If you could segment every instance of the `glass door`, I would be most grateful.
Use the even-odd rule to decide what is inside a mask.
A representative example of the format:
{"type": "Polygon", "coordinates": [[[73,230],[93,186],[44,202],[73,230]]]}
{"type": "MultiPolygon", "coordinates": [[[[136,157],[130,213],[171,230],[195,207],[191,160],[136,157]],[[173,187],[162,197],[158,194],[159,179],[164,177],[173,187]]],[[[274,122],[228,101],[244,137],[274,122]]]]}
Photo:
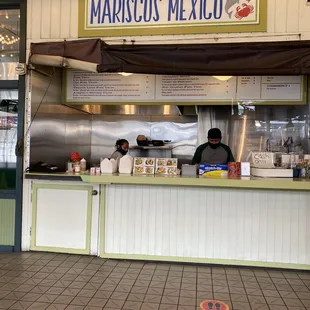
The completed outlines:
{"type": "MultiPolygon", "coordinates": [[[[19,84],[18,77],[15,71],[16,66],[19,61],[20,47],[20,9],[18,4],[14,9],[11,4],[7,9],[0,6],[0,252],[7,251],[14,251],[16,243],[16,225],[18,212],[16,212],[16,197],[22,193],[21,182],[17,183],[18,178],[17,167],[18,159],[15,153],[15,148],[18,137],[18,123],[20,102],[19,98],[19,84]]],[[[24,103],[24,98],[21,102],[24,103]]]]}

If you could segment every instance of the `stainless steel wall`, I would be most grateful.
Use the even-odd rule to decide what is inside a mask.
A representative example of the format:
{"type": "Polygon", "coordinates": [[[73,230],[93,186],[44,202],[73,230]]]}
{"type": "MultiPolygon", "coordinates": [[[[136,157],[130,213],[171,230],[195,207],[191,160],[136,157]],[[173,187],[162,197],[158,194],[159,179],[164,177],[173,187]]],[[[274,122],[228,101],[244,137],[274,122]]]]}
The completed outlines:
{"type": "Polygon", "coordinates": [[[222,130],[223,138],[223,142],[230,146],[237,161],[246,161],[251,151],[266,151],[267,149],[273,152],[285,152],[289,151],[298,152],[309,153],[309,104],[301,106],[289,106],[285,105],[277,106],[254,106],[244,103],[233,106],[221,106],[199,107],[198,120],[198,140],[200,144],[207,140],[207,130],[212,127],[217,127],[222,130]],[[284,145],[289,137],[292,137],[292,144],[289,149],[284,145]]]}
{"type": "MultiPolygon", "coordinates": [[[[172,155],[179,158],[183,162],[190,162],[197,144],[197,122],[196,117],[173,117],[165,116],[154,118],[155,117],[124,116],[116,115],[111,117],[99,115],[94,115],[92,123],[92,137],[91,158],[93,163],[98,163],[99,157],[109,157],[115,149],[114,146],[117,139],[124,138],[128,140],[131,146],[136,145],[136,139],[139,134],[146,135],[149,139],[158,140],[171,140],[172,155]]],[[[129,150],[133,156],[137,155],[137,151],[129,150]]]]}
{"type": "Polygon", "coordinates": [[[62,90],[61,85],[62,81],[61,70],[50,71],[50,68],[47,74],[32,71],[32,78],[31,100],[32,104],[31,109],[32,118],[33,122],[30,128],[31,145],[30,150],[30,162],[44,161],[52,164],[56,164],[62,168],[65,168],[69,154],[74,151],[78,152],[89,161],[91,148],[91,115],[62,105],[62,90]]]}

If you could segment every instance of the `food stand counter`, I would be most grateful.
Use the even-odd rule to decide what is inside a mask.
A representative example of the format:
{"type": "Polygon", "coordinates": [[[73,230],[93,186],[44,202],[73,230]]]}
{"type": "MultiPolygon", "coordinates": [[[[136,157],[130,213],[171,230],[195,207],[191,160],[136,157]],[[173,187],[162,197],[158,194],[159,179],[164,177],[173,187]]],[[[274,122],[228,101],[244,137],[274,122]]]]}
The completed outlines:
{"type": "Polygon", "coordinates": [[[231,179],[172,176],[91,175],[46,174],[29,173],[25,175],[25,195],[29,198],[24,210],[23,249],[96,255],[106,258],[155,260],[238,265],[310,269],[310,180],[245,178],[231,179]]]}

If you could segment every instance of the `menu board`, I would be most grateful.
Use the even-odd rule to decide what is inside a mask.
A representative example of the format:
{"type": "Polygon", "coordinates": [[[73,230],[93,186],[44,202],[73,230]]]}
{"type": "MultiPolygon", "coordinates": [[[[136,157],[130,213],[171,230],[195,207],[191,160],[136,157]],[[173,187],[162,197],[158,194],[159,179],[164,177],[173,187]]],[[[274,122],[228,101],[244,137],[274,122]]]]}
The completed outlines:
{"type": "Polygon", "coordinates": [[[167,103],[172,102],[218,102],[239,101],[243,100],[256,101],[303,101],[303,76],[244,76],[232,77],[226,81],[221,81],[214,77],[210,76],[183,76],[135,74],[126,76],[116,73],[109,73],[107,74],[68,70],[67,75],[66,101],[74,103],[96,102],[105,103],[118,103],[122,102],[134,103],[143,102],[158,103],[163,102],[167,103]]]}
{"type": "Polygon", "coordinates": [[[69,70],[67,74],[67,101],[86,102],[101,102],[115,100],[125,101],[154,100],[154,93],[155,75],[134,75],[132,79],[131,76],[123,76],[119,74],[104,74],[69,70]]]}
{"type": "Polygon", "coordinates": [[[257,76],[240,76],[236,79],[238,79],[237,84],[237,98],[240,100],[257,100],[261,98],[261,77],[257,76]]]}
{"type": "Polygon", "coordinates": [[[170,101],[171,99],[184,100],[197,100],[201,101],[220,100],[230,100],[235,97],[236,88],[235,85],[236,81],[236,77],[232,77],[229,81],[221,81],[213,77],[209,76],[178,76],[164,75],[156,76],[156,99],[161,100],[170,101]]]}
{"type": "Polygon", "coordinates": [[[283,100],[287,101],[292,100],[302,100],[301,84],[301,80],[300,76],[263,76],[262,79],[262,92],[261,99],[266,100],[283,100]]]}

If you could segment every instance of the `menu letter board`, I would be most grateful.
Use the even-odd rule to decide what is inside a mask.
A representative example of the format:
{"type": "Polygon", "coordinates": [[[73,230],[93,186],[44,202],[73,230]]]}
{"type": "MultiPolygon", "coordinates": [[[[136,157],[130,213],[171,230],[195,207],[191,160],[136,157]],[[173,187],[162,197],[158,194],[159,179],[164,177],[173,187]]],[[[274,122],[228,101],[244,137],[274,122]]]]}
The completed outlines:
{"type": "Polygon", "coordinates": [[[154,86],[155,76],[149,75],[134,75],[133,78],[130,76],[123,76],[119,74],[107,74],[93,73],[81,71],[73,71],[69,70],[67,77],[67,101],[84,102],[102,102],[114,100],[127,101],[137,101],[142,100],[146,101],[154,99],[154,86]]]}
{"type": "Polygon", "coordinates": [[[95,103],[112,104],[158,103],[180,103],[189,104],[228,103],[239,101],[255,101],[262,104],[265,102],[298,102],[302,103],[304,99],[303,92],[303,76],[243,76],[233,77],[225,81],[221,81],[214,77],[210,76],[185,76],[134,74],[126,76],[116,73],[109,73],[107,74],[68,70],[67,73],[66,102],[71,103],[87,103],[91,102],[95,103]]]}
{"type": "Polygon", "coordinates": [[[218,100],[230,100],[235,97],[235,82],[236,78],[234,77],[229,81],[221,81],[212,77],[208,76],[178,76],[164,75],[156,76],[156,98],[154,99],[167,101],[174,100],[178,100],[182,101],[187,100],[197,100],[201,101],[218,100]]]}

